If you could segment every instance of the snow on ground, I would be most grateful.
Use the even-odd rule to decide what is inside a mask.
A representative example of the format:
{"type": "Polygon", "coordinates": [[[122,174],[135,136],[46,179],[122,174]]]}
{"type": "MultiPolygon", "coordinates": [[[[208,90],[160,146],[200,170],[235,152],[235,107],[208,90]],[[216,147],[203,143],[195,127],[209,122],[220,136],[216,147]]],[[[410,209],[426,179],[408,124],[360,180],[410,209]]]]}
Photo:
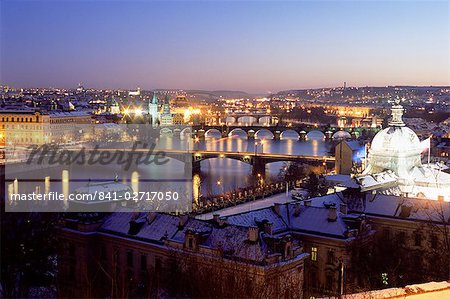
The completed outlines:
{"type": "Polygon", "coordinates": [[[264,208],[272,206],[276,203],[282,203],[291,202],[295,201],[291,199],[290,194],[288,198],[285,193],[279,193],[281,194],[274,195],[267,198],[249,202],[235,206],[216,211],[203,214],[196,216],[197,219],[207,220],[212,219],[214,214],[218,214],[221,216],[227,216],[241,213],[264,208]]]}

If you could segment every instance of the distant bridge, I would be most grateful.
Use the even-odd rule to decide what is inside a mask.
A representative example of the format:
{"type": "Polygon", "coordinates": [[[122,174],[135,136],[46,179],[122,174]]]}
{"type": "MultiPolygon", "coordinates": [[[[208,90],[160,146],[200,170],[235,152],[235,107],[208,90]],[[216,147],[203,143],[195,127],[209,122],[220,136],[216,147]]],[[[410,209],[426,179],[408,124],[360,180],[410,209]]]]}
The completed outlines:
{"type": "MultiPolygon", "coordinates": [[[[264,176],[266,165],[275,162],[297,162],[318,165],[324,165],[330,168],[334,168],[335,157],[329,156],[294,155],[270,153],[244,152],[232,151],[234,152],[222,151],[194,150],[190,151],[182,150],[164,150],[158,150],[164,152],[165,156],[185,163],[185,170],[190,169],[194,171],[200,171],[201,162],[208,159],[221,158],[225,158],[237,160],[247,164],[252,165],[252,170],[253,174],[259,174],[264,176]]],[[[134,149],[130,148],[98,148],[96,149],[87,149],[87,151],[95,151],[99,153],[106,151],[113,152],[117,151],[122,152],[128,152],[134,154],[148,153],[149,149],[143,148],[138,148],[134,149]]],[[[27,170],[31,170],[30,165],[25,165],[26,160],[16,161],[7,164],[14,164],[14,170],[20,171],[27,170]]],[[[76,152],[80,149],[68,148],[66,150],[76,152]]]]}
{"type": "Polygon", "coordinates": [[[298,136],[298,139],[303,140],[307,138],[308,133],[315,131],[322,133],[325,139],[331,139],[340,135],[344,135],[348,138],[358,138],[361,134],[362,130],[376,130],[378,129],[366,128],[344,128],[342,129],[326,125],[308,125],[288,126],[284,125],[270,126],[263,126],[257,125],[245,126],[239,125],[235,126],[221,125],[207,125],[202,126],[192,126],[192,136],[200,138],[204,138],[213,133],[220,134],[221,137],[230,137],[234,135],[246,135],[248,139],[257,138],[261,132],[267,132],[271,133],[274,139],[279,140],[288,132],[298,136]]]}
{"type": "Polygon", "coordinates": [[[255,174],[259,174],[264,175],[266,164],[277,162],[296,162],[325,165],[330,168],[334,168],[335,157],[329,156],[292,155],[286,154],[263,153],[253,152],[238,152],[236,151],[232,152],[218,151],[196,150],[188,152],[181,150],[165,150],[164,152],[166,156],[184,162],[192,161],[192,166],[194,170],[199,171],[201,161],[216,158],[225,158],[238,160],[244,163],[252,165],[252,172],[255,174]]]}

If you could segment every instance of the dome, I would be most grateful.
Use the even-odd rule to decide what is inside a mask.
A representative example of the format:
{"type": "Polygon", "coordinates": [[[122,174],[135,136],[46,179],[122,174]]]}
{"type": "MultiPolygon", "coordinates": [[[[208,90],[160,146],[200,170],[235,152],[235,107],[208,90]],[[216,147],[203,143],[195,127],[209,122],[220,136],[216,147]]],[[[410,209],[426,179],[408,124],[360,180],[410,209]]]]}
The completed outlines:
{"type": "Polygon", "coordinates": [[[414,131],[404,125],[402,120],[403,108],[398,102],[392,107],[392,120],[389,124],[389,127],[384,129],[376,134],[372,141],[369,152],[369,165],[370,173],[377,173],[389,169],[401,177],[407,177],[413,168],[421,165],[421,153],[422,151],[420,141],[414,131]]]}
{"type": "Polygon", "coordinates": [[[333,140],[336,140],[347,139],[351,138],[351,134],[345,131],[341,130],[336,132],[335,132],[332,137],[333,140]]]}
{"type": "Polygon", "coordinates": [[[407,127],[388,127],[377,133],[373,139],[371,145],[371,151],[384,152],[388,152],[389,154],[398,153],[404,153],[412,151],[417,152],[417,151],[421,152],[420,147],[420,141],[414,131],[407,127]]]}

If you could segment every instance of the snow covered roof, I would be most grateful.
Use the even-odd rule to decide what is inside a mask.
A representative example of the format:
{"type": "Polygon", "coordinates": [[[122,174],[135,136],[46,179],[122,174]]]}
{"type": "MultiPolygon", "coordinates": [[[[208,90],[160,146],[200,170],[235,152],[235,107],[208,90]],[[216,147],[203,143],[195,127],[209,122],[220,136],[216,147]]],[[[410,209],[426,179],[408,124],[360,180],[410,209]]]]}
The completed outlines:
{"type": "Polygon", "coordinates": [[[409,285],[402,288],[392,288],[380,290],[364,292],[355,294],[350,294],[342,296],[343,299],[363,299],[367,298],[376,299],[402,298],[409,299],[423,299],[427,298],[431,299],[434,298],[438,299],[445,298],[450,298],[450,282],[444,281],[442,282],[431,282],[413,285],[409,285]]]}
{"type": "Polygon", "coordinates": [[[398,177],[391,171],[385,171],[378,173],[370,174],[359,176],[355,178],[356,182],[361,186],[361,191],[366,191],[396,186],[398,177]]]}
{"type": "Polygon", "coordinates": [[[150,213],[152,214],[142,213],[118,212],[110,215],[103,224],[99,230],[100,232],[114,234],[151,243],[156,243],[163,244],[164,240],[183,242],[188,231],[196,234],[200,234],[202,239],[200,245],[214,249],[222,250],[225,255],[229,255],[241,259],[252,260],[259,263],[263,262],[266,257],[266,251],[262,242],[248,242],[248,228],[234,225],[227,225],[223,227],[218,227],[211,222],[191,218],[187,218],[184,224],[180,226],[180,217],[162,213],[150,213]],[[136,234],[130,234],[130,220],[141,223],[141,227],[136,234]]]}
{"type": "MultiPolygon", "coordinates": [[[[288,203],[286,204],[278,204],[278,213],[276,206],[229,216],[227,218],[227,222],[231,224],[245,226],[255,226],[264,221],[272,224],[272,233],[275,234],[294,231],[298,232],[325,236],[342,239],[346,237],[347,229],[349,225],[346,222],[346,216],[338,211],[336,213],[336,221],[329,221],[330,210],[323,203],[319,206],[306,206],[299,203],[288,203]]],[[[339,204],[333,203],[329,206],[339,209],[339,204]]],[[[325,201],[327,196],[321,198],[325,201]]]]}
{"type": "Polygon", "coordinates": [[[450,202],[440,202],[427,199],[411,198],[407,198],[398,196],[381,194],[364,194],[361,198],[345,199],[343,194],[341,192],[311,199],[311,205],[315,207],[322,207],[333,204],[338,207],[342,203],[346,203],[350,212],[358,213],[380,217],[393,218],[397,218],[405,220],[413,220],[442,222],[444,220],[449,221],[450,217],[450,202]]]}
{"type": "Polygon", "coordinates": [[[70,112],[50,112],[49,115],[51,118],[54,117],[70,117],[79,116],[77,117],[84,116],[90,116],[90,114],[86,112],[82,111],[72,111],[70,112]]]}
{"type": "Polygon", "coordinates": [[[359,141],[355,141],[356,140],[352,141],[342,141],[346,143],[349,148],[353,151],[357,151],[357,150],[361,149],[362,146],[359,141]]]}
{"type": "Polygon", "coordinates": [[[353,178],[349,175],[336,174],[334,175],[329,175],[325,176],[325,179],[329,182],[349,188],[358,189],[361,187],[354,178],[353,178]]]}

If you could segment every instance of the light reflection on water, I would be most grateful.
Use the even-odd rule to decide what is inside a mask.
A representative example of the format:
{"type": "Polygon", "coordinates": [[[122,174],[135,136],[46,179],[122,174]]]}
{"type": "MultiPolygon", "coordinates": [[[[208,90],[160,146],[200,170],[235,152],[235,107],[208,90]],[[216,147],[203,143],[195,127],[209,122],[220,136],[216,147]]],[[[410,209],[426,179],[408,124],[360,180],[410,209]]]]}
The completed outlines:
{"type": "MultiPolygon", "coordinates": [[[[207,138],[196,143],[189,139],[184,140],[169,136],[161,137],[157,147],[161,149],[165,148],[182,149],[198,149],[216,151],[240,152],[275,153],[297,155],[330,155],[331,143],[325,141],[322,136],[311,136],[306,140],[298,141],[298,135],[294,132],[284,132],[282,141],[264,138],[270,136],[271,132],[261,132],[260,140],[239,138],[235,136],[221,139],[220,135],[215,138],[207,138]]],[[[251,178],[251,165],[236,160],[224,158],[216,158],[201,161],[201,173],[193,176],[192,190],[194,197],[194,202],[198,200],[200,194],[207,195],[220,193],[242,187],[248,186],[251,178]]],[[[86,182],[68,182],[69,178],[74,179],[104,178],[113,180],[116,173],[113,165],[98,169],[94,168],[88,169],[71,168],[47,173],[42,188],[46,193],[50,190],[65,193],[73,192],[76,188],[84,186],[86,182]],[[50,184],[50,179],[62,179],[62,186],[50,184]]],[[[172,159],[163,169],[145,168],[140,168],[136,171],[128,173],[118,173],[120,181],[129,184],[135,192],[142,188],[140,178],[163,178],[172,179],[164,176],[184,168],[184,163],[172,159]]],[[[283,161],[267,164],[266,177],[276,177],[283,165],[283,161]]],[[[8,189],[19,189],[14,184],[8,189]]]]}

